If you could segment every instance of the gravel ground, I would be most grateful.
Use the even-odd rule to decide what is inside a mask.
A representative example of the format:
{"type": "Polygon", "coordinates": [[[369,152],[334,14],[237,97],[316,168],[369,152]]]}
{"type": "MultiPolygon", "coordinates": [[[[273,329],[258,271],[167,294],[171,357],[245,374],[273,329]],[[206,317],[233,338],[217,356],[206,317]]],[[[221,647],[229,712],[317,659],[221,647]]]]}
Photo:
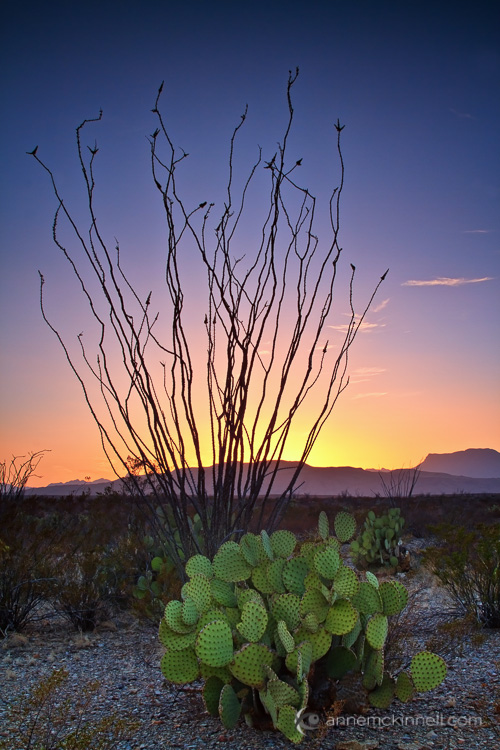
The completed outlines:
{"type": "MultiPolygon", "coordinates": [[[[23,636],[14,635],[4,641],[0,651],[0,738],[9,750],[25,750],[27,744],[18,742],[9,719],[9,706],[55,668],[64,668],[69,674],[63,690],[72,702],[81,694],[81,686],[91,679],[101,684],[88,710],[88,716],[94,720],[111,713],[138,721],[138,729],[116,745],[116,750],[157,750],[180,748],[184,750],[287,748],[295,747],[278,732],[253,730],[242,721],[230,732],[205,712],[199,684],[179,688],[165,683],[158,666],[162,651],[155,628],[142,624],[123,614],[88,635],[73,634],[65,624],[51,622],[41,623],[23,636]]],[[[406,705],[395,702],[388,711],[372,711],[360,717],[356,726],[335,726],[323,717],[319,728],[307,732],[302,746],[311,750],[369,750],[376,747],[386,750],[500,750],[500,632],[485,630],[482,644],[466,636],[455,653],[446,656],[449,671],[445,682],[438,688],[406,705]],[[372,726],[377,720],[382,726],[372,726]]],[[[416,642],[424,641],[450,603],[421,572],[412,576],[409,587],[419,592],[410,610],[414,618],[416,642]]]]}

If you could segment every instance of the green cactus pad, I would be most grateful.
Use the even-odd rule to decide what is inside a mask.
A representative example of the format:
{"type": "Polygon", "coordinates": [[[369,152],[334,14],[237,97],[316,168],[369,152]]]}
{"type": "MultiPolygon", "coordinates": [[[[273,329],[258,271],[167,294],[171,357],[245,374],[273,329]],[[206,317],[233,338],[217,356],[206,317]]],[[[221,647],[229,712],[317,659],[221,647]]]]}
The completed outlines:
{"type": "Polygon", "coordinates": [[[257,565],[264,559],[261,555],[260,550],[261,552],[262,544],[260,538],[252,533],[247,533],[240,539],[240,546],[241,552],[246,562],[252,567],[257,565]]]}
{"type": "Polygon", "coordinates": [[[344,565],[342,565],[336,574],[333,583],[334,591],[341,597],[351,599],[359,591],[360,583],[354,570],[344,565]]]}
{"type": "Polygon", "coordinates": [[[297,714],[297,710],[292,706],[286,705],[279,709],[278,716],[277,727],[292,743],[297,744],[301,742],[303,738],[303,733],[298,730],[296,726],[297,714]]]}
{"type": "Polygon", "coordinates": [[[264,550],[268,559],[268,560],[272,561],[274,559],[274,555],[269,535],[266,530],[262,530],[260,536],[264,550]]]}
{"type": "Polygon", "coordinates": [[[348,542],[353,536],[356,530],[356,522],[354,518],[351,514],[344,511],[342,511],[336,514],[334,521],[335,534],[338,540],[343,543],[348,542]]]}
{"type": "Polygon", "coordinates": [[[241,610],[247,601],[254,601],[264,606],[266,605],[262,596],[259,592],[252,588],[246,589],[237,589],[236,594],[237,598],[238,606],[241,610]]]}
{"type": "Polygon", "coordinates": [[[196,554],[187,561],[185,568],[186,573],[190,579],[195,575],[200,574],[209,579],[213,577],[213,570],[211,561],[206,557],[200,554],[196,554]]]}
{"type": "Polygon", "coordinates": [[[348,600],[340,599],[335,602],[330,609],[325,621],[325,629],[330,633],[336,635],[342,635],[351,631],[356,624],[358,617],[358,613],[353,606],[348,600]]]}
{"type": "MultiPolygon", "coordinates": [[[[192,625],[196,623],[188,624],[187,625],[183,618],[183,603],[177,600],[171,600],[165,607],[164,619],[170,629],[180,634],[184,634],[193,630],[192,625]]],[[[198,611],[192,600],[189,600],[195,607],[196,614],[198,611]]]]}
{"type": "Polygon", "coordinates": [[[247,601],[243,607],[241,614],[241,622],[236,626],[239,632],[248,642],[256,642],[260,640],[266,629],[268,621],[268,615],[265,607],[254,601],[247,601]]]}
{"type": "Polygon", "coordinates": [[[259,689],[263,688],[266,676],[264,665],[273,666],[274,660],[274,654],[267,646],[261,643],[250,643],[245,645],[234,654],[233,661],[228,665],[231,672],[238,680],[246,685],[259,689]]]}
{"type": "Polygon", "coordinates": [[[425,692],[434,688],[443,681],[447,673],[447,668],[443,659],[435,653],[424,651],[415,655],[412,660],[410,670],[413,683],[417,692],[425,692]]]}
{"type": "Polygon", "coordinates": [[[287,654],[285,662],[287,668],[292,674],[296,675],[299,683],[302,681],[303,677],[308,674],[311,666],[313,655],[313,647],[311,641],[305,640],[298,644],[298,646],[291,652],[287,654]]]}
{"type": "Polygon", "coordinates": [[[237,604],[237,599],[234,590],[234,584],[214,577],[210,582],[210,588],[213,600],[224,607],[234,608],[237,604]]]}
{"type": "Polygon", "coordinates": [[[287,590],[292,593],[302,596],[305,590],[304,581],[305,578],[309,572],[309,569],[306,561],[299,557],[295,557],[288,560],[284,566],[282,575],[284,584],[287,590]]]}
{"type": "Polygon", "coordinates": [[[377,577],[370,571],[366,571],[365,575],[368,582],[373,586],[378,589],[379,587],[379,582],[377,577]]]}
{"type": "Polygon", "coordinates": [[[259,690],[259,696],[261,701],[264,707],[267,711],[271,717],[272,722],[274,727],[276,728],[277,722],[277,713],[278,709],[272,696],[267,690],[259,690]]]}
{"type": "Polygon", "coordinates": [[[395,692],[396,697],[403,702],[407,702],[411,700],[415,692],[415,688],[411,679],[409,675],[405,672],[401,672],[398,676],[396,681],[395,692]]]}
{"type": "Polygon", "coordinates": [[[272,533],[270,537],[271,546],[275,557],[286,559],[292,555],[296,546],[297,541],[295,536],[292,532],[285,530],[279,530],[272,533]]]}
{"type": "Polygon", "coordinates": [[[195,603],[192,599],[188,598],[182,603],[182,611],[181,613],[183,622],[187,625],[192,627],[198,622],[200,615],[195,603]]]}
{"type": "Polygon", "coordinates": [[[283,581],[282,574],[286,561],[284,558],[279,558],[279,557],[269,564],[267,570],[267,576],[270,584],[271,584],[274,593],[285,593],[286,589],[283,581]]]}
{"type": "MultiPolygon", "coordinates": [[[[307,679],[302,679],[302,681],[299,681],[297,689],[300,697],[301,701],[299,708],[299,710],[303,710],[307,707],[309,699],[309,684],[307,679]]],[[[304,675],[308,674],[304,670],[304,675]]]]}
{"type": "Polygon", "coordinates": [[[383,613],[388,616],[396,614],[400,612],[402,608],[402,597],[400,592],[392,581],[385,581],[380,584],[379,591],[383,606],[383,613]]]}
{"type": "Polygon", "coordinates": [[[312,632],[317,632],[318,628],[319,628],[320,624],[316,616],[313,612],[308,612],[302,620],[302,627],[306,629],[307,631],[312,632]]]}
{"type": "Polygon", "coordinates": [[[332,634],[325,629],[324,627],[319,629],[316,633],[310,633],[302,627],[294,633],[294,640],[299,643],[303,641],[307,641],[311,643],[312,649],[312,663],[318,660],[328,652],[332,642],[332,634]]]}
{"type": "Polygon", "coordinates": [[[395,689],[394,682],[388,674],[385,674],[382,681],[382,684],[369,693],[368,698],[370,704],[379,709],[384,709],[388,707],[392,701],[395,689]]]}
{"type": "Polygon", "coordinates": [[[163,618],[159,627],[159,637],[162,644],[168,649],[174,651],[183,650],[194,645],[197,635],[196,630],[192,630],[191,632],[183,634],[178,633],[169,628],[165,620],[163,618]]]}
{"type": "Polygon", "coordinates": [[[360,584],[359,590],[352,599],[352,603],[359,612],[363,614],[374,614],[377,612],[382,612],[382,601],[378,590],[372,584],[367,581],[361,581],[360,584]]]}
{"type": "MultiPolygon", "coordinates": [[[[304,584],[306,589],[306,591],[310,589],[321,589],[324,584],[323,583],[318,573],[314,570],[310,570],[310,571],[307,575],[304,580],[304,584]]],[[[311,565],[314,566],[314,557],[313,555],[311,565]]]]}
{"type": "Polygon", "coordinates": [[[212,675],[206,681],[203,687],[202,694],[206,710],[211,715],[215,717],[219,717],[219,703],[220,695],[225,683],[216,676],[212,675]]]}
{"type": "Polygon", "coordinates": [[[300,602],[300,614],[304,617],[309,613],[313,613],[315,616],[318,622],[323,622],[327,615],[329,608],[329,604],[322,592],[317,589],[308,589],[303,595],[300,602]]]}
{"type": "Polygon", "coordinates": [[[181,595],[184,600],[189,598],[193,600],[199,612],[204,613],[210,607],[212,599],[210,584],[209,580],[204,576],[196,573],[190,580],[185,583],[181,590],[181,595]]]}
{"type": "Polygon", "coordinates": [[[343,635],[342,640],[342,645],[350,649],[355,643],[362,630],[361,620],[358,616],[358,620],[352,630],[348,633],[343,635]]]}
{"type": "Polygon", "coordinates": [[[226,729],[231,729],[235,727],[239,719],[241,711],[241,704],[232,686],[228,684],[225,684],[221,691],[219,701],[219,714],[223,724],[226,729]]]}
{"type": "MultiPolygon", "coordinates": [[[[230,622],[227,614],[228,610],[223,610],[219,608],[212,607],[202,614],[197,624],[197,631],[198,633],[209,623],[215,620],[219,620],[225,622],[229,624],[230,622]]],[[[238,613],[238,621],[239,619],[239,611],[238,613]]]]}
{"type": "Polygon", "coordinates": [[[357,658],[354,652],[344,646],[333,646],[328,653],[327,662],[326,664],[328,675],[331,679],[341,679],[354,668],[357,662],[357,658]]]}
{"type": "Polygon", "coordinates": [[[365,663],[363,681],[363,686],[368,690],[373,690],[377,685],[381,685],[383,679],[384,669],[384,654],[382,650],[372,650],[369,653],[365,663]]]}
{"type": "Polygon", "coordinates": [[[323,540],[328,539],[329,535],[329,523],[328,518],[325,512],[321,511],[319,515],[318,524],[318,531],[319,537],[323,540]]]}
{"type": "Polygon", "coordinates": [[[251,578],[253,586],[259,591],[264,594],[270,594],[274,592],[274,588],[268,577],[269,562],[264,562],[253,568],[251,578]]]}
{"type": "Polygon", "coordinates": [[[213,560],[213,569],[216,577],[224,581],[235,582],[247,580],[251,576],[252,568],[245,559],[239,545],[235,542],[229,541],[222,544],[215,556],[213,560]]]}
{"type": "Polygon", "coordinates": [[[272,696],[276,706],[280,708],[287,704],[298,708],[301,701],[299,694],[291,685],[279,679],[273,679],[268,682],[267,689],[272,696]]]}
{"type": "Polygon", "coordinates": [[[336,574],[340,566],[340,557],[338,552],[334,547],[328,546],[325,548],[317,551],[314,557],[314,567],[316,572],[323,577],[332,580],[336,574]]]}
{"type": "Polygon", "coordinates": [[[368,621],[365,631],[367,640],[372,648],[377,649],[382,649],[386,639],[388,631],[388,621],[387,616],[376,612],[368,621]]]}
{"type": "Polygon", "coordinates": [[[300,620],[300,607],[301,601],[298,595],[290,593],[278,595],[272,598],[271,605],[272,615],[276,621],[283,620],[286,624],[289,630],[294,630],[298,627],[300,620]]]}
{"type": "Polygon", "coordinates": [[[201,662],[200,669],[201,677],[207,680],[211,677],[217,677],[222,683],[227,684],[232,682],[233,676],[227,667],[212,667],[205,664],[201,662]]]}
{"type": "Polygon", "coordinates": [[[400,611],[404,609],[407,605],[408,601],[408,592],[405,586],[399,581],[392,581],[393,585],[397,590],[399,594],[400,598],[400,611]]]}
{"type": "Polygon", "coordinates": [[[197,638],[195,645],[195,650],[196,654],[201,661],[209,666],[216,667],[224,667],[232,660],[233,654],[233,641],[231,629],[228,624],[220,620],[216,620],[208,624],[202,629],[197,638]]]}
{"type": "Polygon", "coordinates": [[[291,653],[295,648],[295,642],[293,637],[290,633],[284,620],[279,620],[277,624],[277,632],[280,639],[287,653],[291,653]]]}
{"type": "Polygon", "coordinates": [[[171,682],[178,684],[185,684],[195,681],[199,676],[199,664],[195,652],[191,649],[185,649],[179,651],[167,650],[161,660],[161,670],[166,679],[171,682]]]}

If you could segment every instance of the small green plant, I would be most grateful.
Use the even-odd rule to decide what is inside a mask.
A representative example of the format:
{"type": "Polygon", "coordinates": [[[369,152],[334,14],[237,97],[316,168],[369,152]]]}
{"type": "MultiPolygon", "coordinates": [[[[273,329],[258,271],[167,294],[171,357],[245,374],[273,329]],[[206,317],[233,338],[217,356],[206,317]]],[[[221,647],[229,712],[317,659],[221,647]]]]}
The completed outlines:
{"type": "Polygon", "coordinates": [[[387,708],[395,697],[406,703],[417,692],[429,691],[441,683],[447,672],[442,657],[429,652],[418,653],[412,658],[409,672],[403,671],[395,677],[384,670],[384,647],[389,627],[389,618],[406,608],[408,593],[399,581],[381,581],[368,570],[363,576],[344,563],[340,555],[341,547],[355,535],[355,519],[347,512],[338,513],[334,521],[335,534],[331,535],[327,516],[323,511],[319,518],[317,537],[299,543],[293,533],[285,530],[244,534],[239,542],[229,541],[222,544],[212,560],[202,555],[194,555],[186,563],[187,582],[182,587],[180,600],[169,600],[159,630],[159,637],[166,649],[160,667],[167,680],[180,685],[204,679],[203,696],[208,713],[219,717],[226,728],[234,727],[242,713],[249,724],[274,727],[296,744],[304,738],[299,716],[311,705],[316,709],[327,709],[340,701],[344,682],[355,680],[366,704],[379,708],[387,708]]]}
{"type": "Polygon", "coordinates": [[[424,559],[458,605],[466,612],[471,613],[482,626],[493,628],[500,627],[500,523],[490,525],[480,524],[476,529],[468,530],[463,527],[443,524],[431,528],[440,540],[438,546],[426,550],[424,559]]]}
{"type": "Polygon", "coordinates": [[[98,698],[99,682],[89,682],[76,692],[71,690],[69,696],[65,697],[64,690],[68,677],[68,672],[64,669],[54,669],[51,674],[34,686],[27,696],[22,697],[13,703],[8,710],[6,726],[10,729],[8,738],[0,739],[0,749],[5,750],[15,747],[21,747],[25,750],[102,750],[113,750],[120,741],[127,739],[137,731],[138,724],[122,718],[115,713],[108,713],[96,722],[87,715],[92,711],[93,704],[98,698]]]}
{"type": "Polygon", "coordinates": [[[397,552],[404,521],[399,508],[390,508],[386,513],[378,518],[372,510],[368,512],[363,529],[357,539],[352,542],[350,548],[353,559],[356,564],[368,566],[373,564],[388,565],[396,568],[398,564],[397,552]]]}

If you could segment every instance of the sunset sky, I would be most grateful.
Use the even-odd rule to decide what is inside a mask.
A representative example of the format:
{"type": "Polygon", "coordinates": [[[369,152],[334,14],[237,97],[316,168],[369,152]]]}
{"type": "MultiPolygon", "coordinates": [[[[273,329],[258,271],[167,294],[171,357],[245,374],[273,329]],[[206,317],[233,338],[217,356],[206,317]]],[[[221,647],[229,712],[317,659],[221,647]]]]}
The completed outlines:
{"type": "MultiPolygon", "coordinates": [[[[182,189],[189,206],[210,200],[222,206],[229,138],[247,104],[249,112],[237,148],[240,177],[246,176],[261,145],[264,159],[271,159],[287,121],[286,86],[289,69],[301,68],[293,93],[296,119],[289,146],[291,162],[303,158],[299,180],[319,201],[319,239],[327,231],[320,214],[339,179],[334,123],[340,119],[345,172],[340,239],[343,255],[336,306],[327,332],[331,348],[342,340],[341,322],[348,311],[345,294],[350,262],[356,265],[355,303],[360,308],[385,270],[390,269],[350,354],[350,386],[341,396],[308,462],[317,466],[401,467],[415,464],[427,455],[473,448],[500,448],[500,11],[496,3],[365,1],[172,2],[168,0],[69,3],[4,1],[0,49],[2,69],[0,287],[0,459],[48,448],[32,486],[75,479],[113,477],[79,386],[54,335],[43,321],[39,309],[39,270],[44,274],[46,303],[52,319],[72,343],[88,326],[88,316],[66,261],[52,241],[52,221],[56,203],[47,174],[27,152],[38,146],[37,155],[52,168],[65,201],[82,217],[82,177],[75,151],[75,127],[103,110],[102,121],[86,131],[85,145],[100,147],[96,162],[96,203],[103,232],[111,249],[119,239],[123,266],[145,294],[161,279],[165,221],[160,197],[151,178],[149,136],[157,125],[152,109],[159,84],[165,81],[161,108],[174,145],[189,152],[182,189]]],[[[285,457],[293,460],[305,428],[300,419],[285,457]]],[[[249,206],[248,245],[256,240],[251,231],[263,224],[249,206]]],[[[204,343],[193,326],[194,345],[202,356],[204,343]]]]}

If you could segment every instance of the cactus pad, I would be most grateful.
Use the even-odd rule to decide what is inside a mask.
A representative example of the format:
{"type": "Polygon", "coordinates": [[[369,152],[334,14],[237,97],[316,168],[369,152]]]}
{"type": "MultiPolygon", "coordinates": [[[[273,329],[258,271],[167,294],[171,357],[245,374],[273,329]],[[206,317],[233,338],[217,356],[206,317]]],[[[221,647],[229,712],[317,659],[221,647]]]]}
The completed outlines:
{"type": "Polygon", "coordinates": [[[225,684],[221,691],[219,701],[219,712],[222,723],[226,729],[231,729],[235,727],[240,716],[241,710],[241,704],[232,686],[228,684],[225,684]]]}
{"type": "Polygon", "coordinates": [[[369,693],[368,698],[369,702],[376,708],[385,709],[390,705],[394,694],[394,682],[388,674],[384,674],[382,684],[369,693]]]}
{"type": "Polygon", "coordinates": [[[266,530],[262,530],[260,536],[263,548],[269,561],[270,560],[271,562],[274,558],[274,553],[271,544],[270,538],[266,530]]]}
{"type": "Polygon", "coordinates": [[[378,590],[372,584],[367,581],[361,581],[359,589],[352,600],[353,605],[357,608],[360,613],[365,614],[373,614],[377,612],[382,612],[382,601],[378,590]]]}
{"type": "Polygon", "coordinates": [[[424,651],[415,655],[412,660],[410,669],[411,673],[411,677],[417,691],[420,692],[425,692],[434,688],[444,680],[447,672],[447,668],[443,659],[439,656],[430,652],[424,651]]]}
{"type": "Polygon", "coordinates": [[[230,582],[235,582],[247,580],[251,576],[252,569],[244,557],[239,545],[235,542],[229,541],[222,544],[215,556],[213,560],[213,569],[216,576],[222,580],[230,582]]]}
{"type": "Polygon", "coordinates": [[[332,580],[336,574],[340,566],[340,557],[338,551],[333,547],[328,546],[317,551],[314,557],[314,567],[316,572],[323,577],[332,580]]]}
{"type": "Polygon", "coordinates": [[[299,707],[301,700],[298,692],[289,684],[279,679],[273,679],[268,682],[267,687],[268,692],[271,694],[275,704],[279,708],[287,704],[291,705],[297,708],[299,707]]]}
{"type": "Polygon", "coordinates": [[[178,684],[185,684],[195,681],[199,676],[199,665],[195,653],[191,648],[178,651],[167,650],[161,660],[161,670],[166,679],[171,682],[178,684]]]}
{"type": "Polygon", "coordinates": [[[293,706],[285,705],[279,711],[278,716],[277,727],[289,740],[295,744],[297,744],[301,742],[303,738],[303,732],[299,731],[296,726],[297,718],[297,711],[293,706]]]}
{"type": "Polygon", "coordinates": [[[232,660],[233,654],[233,641],[231,629],[227,623],[220,620],[216,620],[206,625],[200,632],[195,643],[195,651],[200,660],[209,666],[216,667],[224,667],[232,660]]]}
{"type": "Polygon", "coordinates": [[[333,583],[334,590],[341,598],[352,598],[359,591],[360,585],[357,575],[352,569],[344,565],[342,565],[336,574],[333,583]]]}
{"type": "Polygon", "coordinates": [[[351,514],[344,511],[342,511],[336,514],[334,521],[335,534],[338,540],[343,543],[348,541],[353,537],[356,530],[356,522],[354,518],[351,514]]]}
{"type": "Polygon", "coordinates": [[[185,568],[186,573],[190,579],[195,575],[199,574],[203,575],[209,579],[213,577],[213,571],[212,564],[208,558],[200,554],[196,554],[187,561],[185,568]]]}
{"type": "Polygon", "coordinates": [[[266,676],[264,665],[273,666],[274,658],[273,652],[265,645],[261,643],[250,643],[244,645],[241,649],[234,653],[233,661],[228,665],[231,672],[238,680],[246,685],[259,689],[263,688],[266,676]]]}
{"type": "Polygon", "coordinates": [[[256,642],[260,640],[266,629],[268,621],[268,615],[265,607],[254,601],[249,600],[243,607],[241,614],[241,622],[237,624],[237,629],[246,640],[250,642],[256,642]]]}
{"type": "Polygon", "coordinates": [[[330,678],[335,679],[341,679],[350,671],[354,668],[357,662],[357,658],[354,652],[344,646],[334,646],[329,651],[327,659],[327,671],[330,678]]]}
{"type": "Polygon", "coordinates": [[[192,599],[188,598],[182,603],[182,609],[181,614],[183,622],[187,625],[192,627],[198,622],[200,615],[195,603],[192,599]]]}
{"type": "Polygon", "coordinates": [[[272,584],[269,580],[268,575],[269,562],[264,562],[253,568],[251,578],[253,586],[262,593],[267,594],[273,593],[274,589],[272,584]]]}
{"type": "Polygon", "coordinates": [[[224,682],[215,676],[210,676],[204,684],[202,693],[205,706],[206,709],[209,714],[215,717],[219,717],[219,700],[222,689],[224,686],[224,682]]]}
{"type": "Polygon", "coordinates": [[[398,676],[396,681],[395,692],[396,697],[403,702],[408,702],[413,696],[415,692],[415,688],[411,679],[406,672],[401,672],[398,676]]]}
{"type": "Polygon", "coordinates": [[[298,556],[287,561],[283,569],[282,575],[284,584],[287,590],[300,596],[305,592],[304,580],[309,572],[309,569],[306,561],[298,556]]]}
{"type": "Polygon", "coordinates": [[[240,539],[240,550],[246,562],[251,566],[255,566],[264,559],[261,555],[260,552],[262,544],[260,538],[252,533],[247,533],[240,539]]]}
{"type": "Polygon", "coordinates": [[[370,571],[366,571],[365,575],[368,582],[373,586],[378,589],[379,587],[379,582],[377,577],[370,571]]]}
{"type": "Polygon", "coordinates": [[[160,623],[159,630],[159,637],[162,644],[168,649],[174,651],[183,650],[194,645],[196,638],[196,630],[183,634],[178,633],[169,628],[164,618],[160,623]]]}
{"type": "Polygon", "coordinates": [[[213,578],[210,582],[210,587],[212,598],[220,605],[231,608],[236,607],[237,601],[234,591],[234,586],[231,582],[224,581],[218,578],[213,578]]]}
{"type": "Polygon", "coordinates": [[[300,620],[300,609],[301,601],[296,594],[289,593],[287,594],[283,594],[273,597],[271,606],[272,608],[272,614],[276,621],[283,620],[290,630],[294,630],[298,627],[300,620]]]}
{"type": "MultiPolygon", "coordinates": [[[[192,625],[186,624],[183,618],[183,603],[177,600],[172,600],[166,605],[164,617],[169,628],[177,633],[182,634],[189,633],[192,629],[192,625]]],[[[192,600],[187,600],[195,606],[196,614],[198,611],[192,600]]]]}
{"type": "Polygon", "coordinates": [[[293,637],[290,633],[285,622],[281,619],[277,624],[277,632],[281,642],[283,645],[287,653],[291,653],[295,648],[295,642],[293,637]]]}
{"type": "Polygon", "coordinates": [[[200,613],[204,613],[210,606],[212,598],[209,580],[204,575],[196,574],[190,580],[185,583],[181,590],[181,595],[184,600],[188,598],[192,599],[194,602],[196,607],[200,613]]]}
{"type": "Polygon", "coordinates": [[[392,581],[385,581],[380,584],[379,591],[383,606],[383,614],[390,616],[399,613],[403,607],[402,595],[392,581]]]}
{"type": "Polygon", "coordinates": [[[388,623],[387,616],[376,612],[369,620],[366,626],[366,637],[371,647],[375,649],[382,649],[386,639],[388,631],[388,623]]]}
{"type": "Polygon", "coordinates": [[[297,680],[301,683],[303,676],[308,674],[311,665],[313,653],[313,647],[310,641],[306,640],[300,643],[292,652],[288,653],[285,663],[287,668],[292,674],[297,675],[297,680]]]}
{"type": "Polygon", "coordinates": [[[300,614],[304,617],[310,613],[314,614],[318,622],[323,622],[328,614],[329,604],[322,592],[317,589],[310,589],[305,592],[300,602],[300,614]]]}
{"type": "Polygon", "coordinates": [[[279,557],[269,564],[267,570],[267,576],[270,584],[272,587],[274,593],[285,593],[286,589],[283,582],[282,573],[286,560],[279,557]]]}
{"type": "Polygon", "coordinates": [[[356,624],[358,617],[358,613],[350,602],[341,598],[333,604],[329,611],[325,621],[325,629],[330,633],[337,635],[342,635],[351,631],[356,624]]]}
{"type": "Polygon", "coordinates": [[[318,531],[319,537],[323,540],[328,539],[329,535],[329,523],[328,518],[325,512],[321,511],[319,515],[318,524],[318,531]]]}
{"type": "Polygon", "coordinates": [[[296,546],[297,541],[295,536],[292,532],[285,530],[279,530],[272,533],[270,537],[271,546],[275,557],[286,559],[292,555],[296,546]]]}

